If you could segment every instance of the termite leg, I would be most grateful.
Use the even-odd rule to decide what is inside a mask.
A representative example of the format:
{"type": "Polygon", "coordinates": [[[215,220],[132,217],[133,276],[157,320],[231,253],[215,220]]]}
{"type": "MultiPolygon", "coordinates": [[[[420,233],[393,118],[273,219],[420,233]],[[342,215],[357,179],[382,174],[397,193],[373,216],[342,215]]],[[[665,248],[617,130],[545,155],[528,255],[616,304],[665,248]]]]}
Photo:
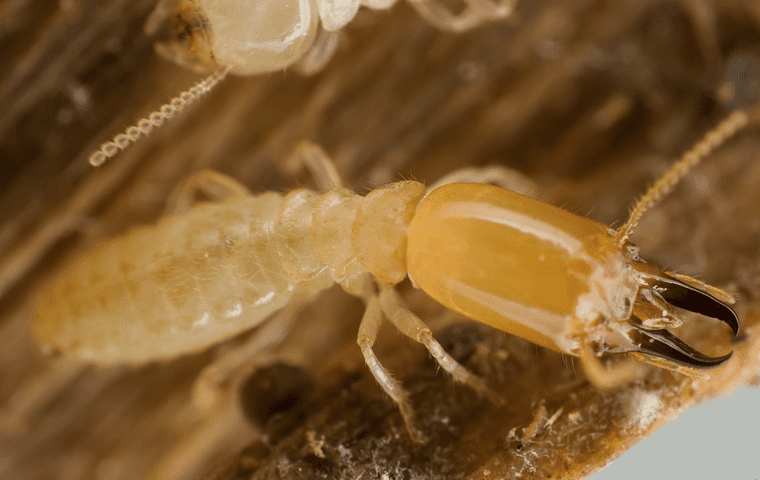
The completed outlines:
{"type": "Polygon", "coordinates": [[[311,48],[298,60],[294,67],[300,74],[307,76],[312,75],[324,69],[325,65],[330,61],[337,49],[341,34],[339,31],[328,31],[321,27],[318,36],[311,48]]]}
{"type": "Polygon", "coordinates": [[[479,10],[484,17],[489,18],[500,18],[509,14],[513,9],[515,4],[515,0],[465,0],[465,3],[471,8],[475,10],[479,10]]]}
{"type": "Polygon", "coordinates": [[[367,304],[365,312],[360,324],[357,341],[365,360],[366,365],[380,386],[390,397],[397,404],[411,438],[414,442],[423,443],[425,439],[421,432],[416,426],[414,420],[414,412],[405,390],[397,380],[384,368],[375,355],[372,347],[376,339],[379,328],[382,322],[382,313],[379,300],[376,295],[370,295],[367,299],[367,304]]]}
{"type": "Polygon", "coordinates": [[[485,396],[495,404],[500,405],[504,403],[503,399],[480,379],[451,357],[433,337],[429,327],[418,317],[409,311],[394,288],[387,284],[378,281],[380,291],[379,295],[380,307],[385,315],[396,327],[401,333],[413,340],[424,345],[432,356],[443,369],[452,375],[453,379],[468,386],[480,394],[485,396]]]}
{"type": "Polygon", "coordinates": [[[171,194],[167,202],[167,213],[171,213],[176,214],[188,211],[197,201],[197,196],[202,195],[214,202],[221,202],[236,197],[244,197],[251,196],[251,192],[243,185],[234,179],[221,173],[210,170],[202,170],[192,176],[183,184],[171,194]]]}
{"type": "Polygon", "coordinates": [[[285,167],[295,173],[302,168],[306,167],[314,178],[318,190],[324,192],[331,190],[337,187],[343,186],[340,176],[334,163],[323,149],[319,145],[307,140],[303,140],[297,144],[292,154],[284,162],[285,167]]]}
{"type": "Polygon", "coordinates": [[[643,366],[634,359],[629,357],[619,361],[612,365],[605,365],[589,345],[584,342],[581,348],[580,355],[581,364],[589,382],[597,388],[601,390],[609,390],[623,385],[642,377],[643,373],[643,366]]]}
{"type": "Polygon", "coordinates": [[[428,187],[429,192],[440,186],[455,183],[463,183],[468,182],[490,184],[515,192],[530,196],[530,192],[537,192],[537,185],[529,178],[516,170],[497,165],[483,167],[475,167],[463,168],[452,172],[446,175],[428,187]]]}
{"type": "Polygon", "coordinates": [[[489,19],[493,20],[506,17],[510,14],[513,8],[513,0],[499,0],[495,2],[491,0],[466,0],[466,6],[460,13],[455,13],[441,4],[440,0],[410,0],[410,3],[426,21],[442,29],[458,32],[471,28],[489,19]]]}
{"type": "Polygon", "coordinates": [[[249,372],[256,367],[271,362],[272,358],[271,349],[281,344],[291,330],[298,313],[302,310],[307,298],[293,300],[285,307],[257,329],[247,340],[240,344],[228,345],[220,351],[220,355],[203,368],[192,384],[192,404],[200,411],[206,413],[213,411],[229,399],[231,393],[238,391],[237,386],[243,381],[245,372],[249,372]]]}

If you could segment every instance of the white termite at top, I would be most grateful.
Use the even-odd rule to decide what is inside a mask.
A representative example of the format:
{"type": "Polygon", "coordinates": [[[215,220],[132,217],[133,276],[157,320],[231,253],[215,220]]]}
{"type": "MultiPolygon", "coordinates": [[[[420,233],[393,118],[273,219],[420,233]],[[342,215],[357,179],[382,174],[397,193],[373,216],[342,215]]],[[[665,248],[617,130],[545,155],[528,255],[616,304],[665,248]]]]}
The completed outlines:
{"type": "MultiPolygon", "coordinates": [[[[97,166],[181,111],[184,107],[200,98],[229,73],[245,76],[266,73],[293,67],[302,73],[309,74],[321,70],[333,55],[337,42],[337,32],[354,18],[360,6],[384,10],[395,4],[397,0],[300,0],[287,2],[279,0],[182,0],[174,10],[174,41],[159,45],[159,51],[181,65],[201,71],[216,70],[212,75],[200,82],[108,142],[90,156],[90,163],[97,166]]],[[[503,19],[512,13],[514,0],[466,0],[464,9],[456,13],[448,9],[441,0],[407,0],[424,19],[439,28],[455,31],[463,31],[493,20],[503,19]]]]}
{"type": "MultiPolygon", "coordinates": [[[[333,33],[343,28],[355,17],[361,5],[374,9],[386,9],[395,4],[397,0],[302,0],[287,2],[276,0],[260,0],[245,2],[238,0],[185,0],[177,7],[177,17],[188,23],[190,49],[203,64],[221,66],[230,66],[232,74],[251,75],[283,69],[301,60],[314,63],[317,57],[327,59],[332,52],[333,33]]],[[[461,31],[477,26],[487,21],[504,18],[512,12],[513,0],[466,0],[464,9],[457,13],[451,11],[439,0],[410,0],[410,4],[430,23],[442,29],[461,31]]]]}

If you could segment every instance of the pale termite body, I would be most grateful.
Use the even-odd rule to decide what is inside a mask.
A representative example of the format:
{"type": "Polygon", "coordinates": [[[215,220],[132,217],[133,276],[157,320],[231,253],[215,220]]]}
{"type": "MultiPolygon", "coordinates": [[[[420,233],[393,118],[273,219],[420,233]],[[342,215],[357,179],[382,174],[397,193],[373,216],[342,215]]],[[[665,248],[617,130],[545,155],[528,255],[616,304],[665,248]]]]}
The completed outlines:
{"type": "MultiPolygon", "coordinates": [[[[354,18],[361,6],[376,10],[391,8],[398,0],[296,0],[287,2],[279,0],[181,0],[172,10],[166,0],[156,9],[158,17],[171,17],[171,40],[157,43],[158,51],[178,64],[202,72],[214,70],[212,74],[113,138],[89,156],[90,163],[97,166],[176,115],[216,86],[227,74],[250,76],[278,71],[291,67],[304,74],[312,74],[323,69],[336,50],[339,31],[354,18]]],[[[409,0],[410,5],[428,22],[444,30],[462,31],[479,26],[486,22],[505,18],[513,12],[514,0],[465,0],[463,9],[453,9],[442,0],[409,0]]],[[[154,20],[148,23],[161,23],[154,20]]]]}
{"type": "MultiPolygon", "coordinates": [[[[39,339],[61,351],[98,363],[143,363],[198,351],[261,323],[296,295],[315,293],[336,283],[366,301],[367,308],[359,326],[358,343],[373,376],[399,406],[413,439],[423,438],[413,423],[413,412],[402,386],[381,366],[372,349],[382,319],[389,319],[404,335],[426,346],[437,362],[456,379],[499,401],[488,387],[445,352],[422,320],[408,310],[392,286],[407,278],[445,306],[473,319],[568,355],[580,357],[591,382],[603,387],[632,379],[624,361],[607,370],[599,357],[606,353],[631,353],[636,360],[687,373],[724,364],[731,356],[707,357],[668,331],[684,324],[675,306],[723,321],[737,334],[740,322],[731,307],[732,295],[684,275],[669,273],[642,259],[629,238],[644,212],[668,193],[693,165],[749,122],[746,114],[737,111],[714,129],[666,173],[638,202],[627,223],[618,230],[540,201],[496,186],[473,183],[446,183],[428,192],[423,184],[412,180],[393,183],[362,196],[337,185],[323,193],[308,190],[253,195],[232,179],[213,172],[200,172],[184,193],[188,199],[201,189],[219,201],[198,204],[186,211],[107,242],[64,267],[38,301],[34,328],[39,339]]],[[[319,156],[322,177],[335,179],[334,168],[318,148],[310,146],[312,157],[319,156]]]]}

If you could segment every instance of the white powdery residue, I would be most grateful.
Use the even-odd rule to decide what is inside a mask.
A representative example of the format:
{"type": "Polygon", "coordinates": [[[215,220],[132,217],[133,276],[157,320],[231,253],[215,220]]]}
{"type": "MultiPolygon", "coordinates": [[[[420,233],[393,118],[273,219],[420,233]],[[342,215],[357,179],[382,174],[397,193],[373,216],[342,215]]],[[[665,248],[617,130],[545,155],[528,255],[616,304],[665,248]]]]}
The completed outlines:
{"type": "Polygon", "coordinates": [[[208,312],[205,312],[204,314],[193,323],[193,327],[201,327],[206,326],[208,325],[210,320],[210,316],[208,312]]]}
{"type": "Polygon", "coordinates": [[[224,313],[225,318],[235,318],[241,315],[242,313],[242,304],[238,301],[234,306],[234,307],[228,310],[224,313]]]}
{"type": "Polygon", "coordinates": [[[662,408],[662,401],[657,393],[650,392],[637,391],[630,396],[629,411],[630,426],[637,427],[643,430],[653,423],[657,419],[662,408]]]}
{"type": "Polygon", "coordinates": [[[263,305],[267,303],[274,298],[274,292],[268,292],[267,294],[261,297],[261,298],[254,302],[254,306],[259,306],[263,305]]]}

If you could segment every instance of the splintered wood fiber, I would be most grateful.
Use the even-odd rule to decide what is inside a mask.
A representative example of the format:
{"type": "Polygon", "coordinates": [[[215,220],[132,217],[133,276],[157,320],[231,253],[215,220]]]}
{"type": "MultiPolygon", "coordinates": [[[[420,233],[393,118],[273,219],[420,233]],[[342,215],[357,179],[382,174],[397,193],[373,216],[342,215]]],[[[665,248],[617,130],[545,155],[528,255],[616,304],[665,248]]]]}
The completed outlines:
{"type": "Polygon", "coordinates": [[[608,224],[621,226],[633,201],[684,151],[735,108],[754,108],[760,83],[760,9],[754,0],[654,1],[635,0],[552,2],[521,0],[512,17],[462,33],[443,32],[427,24],[403,0],[387,11],[362,10],[343,32],[336,55],[319,74],[304,77],[291,69],[252,77],[230,77],[178,117],[97,169],[86,163],[91,151],[202,77],[158,56],[153,48],[163,31],[147,36],[143,29],[156,0],[12,0],[0,3],[0,372],[0,479],[381,479],[582,478],[601,468],[688,407],[754,380],[758,369],[760,194],[760,133],[754,124],[715,152],[644,219],[633,239],[646,259],[736,293],[742,332],[734,341],[725,326],[691,314],[677,335],[708,355],[735,353],[728,364],[710,373],[710,380],[692,380],[654,367],[634,383],[603,393],[589,385],[577,361],[453,314],[404,281],[398,288],[412,310],[430,324],[444,348],[506,399],[497,407],[441,373],[424,349],[384,326],[375,348],[380,359],[406,387],[427,443],[412,444],[398,411],[369,374],[355,341],[363,304],[335,287],[312,299],[298,299],[259,328],[200,353],[141,366],[98,367],[42,353],[30,334],[35,296],[74,257],[113,237],[160,218],[172,191],[194,172],[207,168],[230,175],[255,192],[314,186],[313,179],[284,162],[301,139],[322,145],[351,189],[360,192],[408,177],[431,183],[455,169],[500,164],[520,172],[532,196],[608,224]],[[202,370],[214,361],[229,364],[236,375],[226,377],[202,370]]]}

